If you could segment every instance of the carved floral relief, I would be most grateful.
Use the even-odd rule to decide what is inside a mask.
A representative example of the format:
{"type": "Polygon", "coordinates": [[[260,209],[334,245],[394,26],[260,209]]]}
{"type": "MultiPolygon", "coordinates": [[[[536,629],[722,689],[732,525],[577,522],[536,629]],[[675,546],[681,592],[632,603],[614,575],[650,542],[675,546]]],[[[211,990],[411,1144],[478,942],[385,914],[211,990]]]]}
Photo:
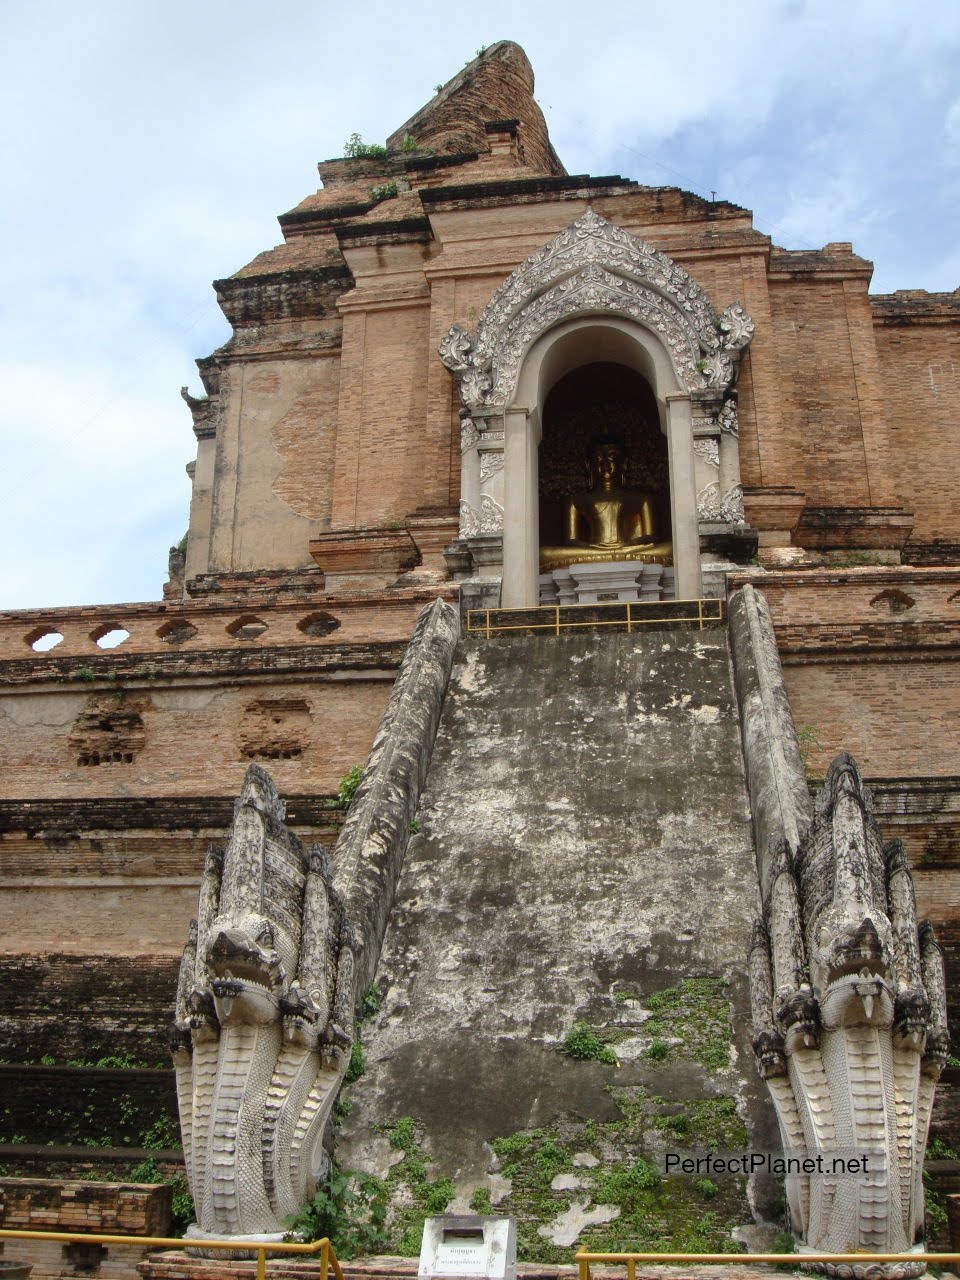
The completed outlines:
{"type": "Polygon", "coordinates": [[[657,334],[669,352],[679,379],[688,391],[729,388],[734,382],[740,357],[754,334],[754,322],[740,303],[733,303],[718,315],[701,287],[667,255],[589,210],[516,269],[494,294],[480,318],[475,337],[458,325],[452,326],[440,344],[440,359],[457,379],[465,406],[504,406],[511,401],[525,352],[539,335],[566,317],[588,314],[618,315],[634,319],[657,334]]]}

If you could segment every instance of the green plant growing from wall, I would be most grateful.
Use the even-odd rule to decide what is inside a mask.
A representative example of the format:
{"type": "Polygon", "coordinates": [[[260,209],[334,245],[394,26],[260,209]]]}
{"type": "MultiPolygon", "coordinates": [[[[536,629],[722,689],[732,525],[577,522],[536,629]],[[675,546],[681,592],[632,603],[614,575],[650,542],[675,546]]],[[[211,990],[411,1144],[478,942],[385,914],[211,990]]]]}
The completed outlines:
{"type": "Polygon", "coordinates": [[[928,1143],[926,1155],[928,1159],[937,1160],[956,1160],[958,1157],[956,1151],[945,1143],[940,1137],[935,1137],[928,1143]]]}
{"type": "Polygon", "coordinates": [[[669,1057],[692,1058],[711,1072],[727,1070],[730,1065],[731,1028],[728,983],[722,978],[698,977],[683,980],[679,985],[648,996],[643,1003],[652,1016],[645,1021],[643,1029],[651,1038],[647,1053],[648,1059],[665,1061],[669,1057]],[[668,1053],[654,1047],[659,1040],[667,1045],[668,1053]]]}
{"type": "Polygon", "coordinates": [[[126,1177],[131,1183],[171,1185],[172,1191],[171,1233],[175,1237],[181,1237],[188,1227],[195,1219],[195,1210],[185,1172],[179,1171],[171,1175],[165,1173],[153,1158],[149,1158],[134,1167],[126,1177]]]}
{"type": "Polygon", "coordinates": [[[345,810],[349,809],[359,787],[363,774],[363,765],[355,764],[340,778],[337,799],[338,807],[345,810]]]}
{"type": "Polygon", "coordinates": [[[652,1189],[660,1185],[661,1177],[658,1171],[646,1160],[639,1158],[630,1166],[614,1164],[597,1183],[594,1194],[598,1202],[611,1203],[618,1203],[640,1191],[652,1189]]]}
{"type": "Polygon", "coordinates": [[[801,760],[805,776],[809,777],[814,776],[811,764],[811,758],[813,753],[823,753],[823,745],[820,741],[816,727],[809,725],[799,725],[797,729],[797,737],[801,760]]]}
{"type": "Polygon", "coordinates": [[[490,1190],[485,1187],[477,1187],[473,1193],[469,1202],[470,1207],[476,1214],[490,1214],[493,1208],[490,1190]]]}
{"type": "Polygon", "coordinates": [[[181,1145],[181,1138],[178,1128],[169,1116],[164,1115],[160,1117],[140,1135],[139,1144],[142,1148],[150,1149],[169,1150],[179,1149],[181,1145]]]}
{"type": "Polygon", "coordinates": [[[353,1083],[365,1074],[365,1061],[362,1046],[359,1040],[355,1040],[352,1045],[350,1061],[343,1082],[346,1086],[353,1083]]]}
{"type": "MultiPolygon", "coordinates": [[[[668,1102],[648,1095],[638,1086],[607,1087],[622,1116],[615,1121],[585,1121],[568,1116],[547,1126],[491,1139],[490,1145],[498,1160],[496,1171],[507,1184],[495,1211],[516,1217],[519,1258],[527,1262],[556,1263],[569,1261],[569,1248],[551,1242],[553,1228],[575,1200],[617,1207],[619,1214],[612,1222],[587,1225],[577,1242],[581,1247],[599,1252],[643,1251],[736,1252],[730,1233],[746,1212],[745,1179],[725,1179],[722,1186],[698,1186],[688,1177],[663,1178],[651,1159],[638,1150],[651,1134],[655,1118],[668,1102]],[[577,1189],[555,1174],[572,1170],[577,1189]]],[[[718,1099],[686,1100],[691,1115],[699,1114],[699,1103],[718,1099]]],[[[663,1139],[654,1138],[656,1150],[663,1151],[663,1139]]]]}
{"type": "Polygon", "coordinates": [[[286,1219],[287,1232],[284,1239],[310,1241],[329,1237],[338,1256],[345,1259],[380,1251],[387,1243],[384,1227],[386,1218],[387,1194],[385,1184],[375,1176],[333,1168],[327,1182],[318,1188],[312,1201],[297,1214],[286,1219]]]}
{"type": "Polygon", "coordinates": [[[386,1181],[388,1192],[399,1193],[390,1224],[391,1246],[402,1256],[416,1256],[419,1252],[425,1218],[443,1213],[457,1189],[449,1178],[443,1177],[432,1180],[427,1175],[427,1158],[418,1140],[416,1124],[412,1117],[405,1115],[384,1131],[392,1149],[403,1152],[403,1158],[391,1169],[386,1181]]]}
{"type": "Polygon", "coordinates": [[[359,133],[353,132],[344,145],[344,158],[386,158],[389,150],[381,144],[365,143],[359,133]]]}
{"type": "Polygon", "coordinates": [[[361,1022],[366,1021],[375,1016],[380,1009],[382,1001],[379,989],[374,981],[366,989],[360,999],[357,1010],[358,1018],[361,1022]]]}
{"type": "Polygon", "coordinates": [[[567,1034],[562,1045],[563,1052],[573,1058],[581,1060],[593,1060],[616,1066],[618,1060],[614,1051],[588,1023],[579,1020],[567,1034]]]}
{"type": "Polygon", "coordinates": [[[792,1254],[796,1252],[796,1240],[792,1233],[788,1231],[782,1231],[775,1236],[771,1246],[771,1253],[792,1254]]]}
{"type": "Polygon", "coordinates": [[[946,1231],[948,1224],[948,1215],[945,1207],[937,1194],[927,1188],[925,1196],[925,1227],[928,1238],[946,1231]]]}
{"type": "Polygon", "coordinates": [[[650,1061],[657,1062],[664,1062],[670,1055],[670,1045],[664,1040],[658,1038],[653,1040],[646,1050],[646,1056],[650,1061]]]}

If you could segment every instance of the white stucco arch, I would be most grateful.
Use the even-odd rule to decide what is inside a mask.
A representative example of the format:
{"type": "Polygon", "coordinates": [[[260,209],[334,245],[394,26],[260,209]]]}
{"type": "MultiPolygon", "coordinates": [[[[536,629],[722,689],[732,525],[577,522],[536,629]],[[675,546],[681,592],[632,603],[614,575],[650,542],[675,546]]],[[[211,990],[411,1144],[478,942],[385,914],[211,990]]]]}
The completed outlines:
{"type": "Polygon", "coordinates": [[[538,448],[542,435],[541,410],[551,389],[569,371],[602,360],[634,369],[646,379],[654,393],[667,446],[670,481],[670,501],[678,598],[697,598],[701,592],[690,393],[683,386],[668,352],[657,336],[638,322],[612,316],[586,316],[564,321],[542,334],[524,355],[511,402],[504,408],[503,541],[503,571],[502,602],[505,608],[536,604],[539,565],[538,448]]]}
{"type": "MultiPolygon", "coordinates": [[[[731,393],[741,353],[753,335],[753,321],[737,302],[718,314],[697,282],[662,252],[589,210],[516,269],[496,291],[480,316],[475,337],[454,324],[440,345],[440,357],[458,381],[464,409],[462,434],[461,537],[468,543],[502,539],[502,603],[506,608],[537,604],[538,531],[537,450],[541,434],[540,413],[546,394],[564,373],[597,359],[636,368],[652,386],[667,439],[677,595],[689,599],[700,594],[698,491],[694,453],[694,406],[700,422],[712,421],[715,436],[728,432],[727,459],[735,459],[736,415],[731,393]]],[[[720,445],[714,442],[711,455],[699,450],[711,465],[720,445]]],[[[719,479],[699,492],[720,491],[719,479]]],[[[484,545],[484,563],[492,563],[489,546],[484,545]]]]}

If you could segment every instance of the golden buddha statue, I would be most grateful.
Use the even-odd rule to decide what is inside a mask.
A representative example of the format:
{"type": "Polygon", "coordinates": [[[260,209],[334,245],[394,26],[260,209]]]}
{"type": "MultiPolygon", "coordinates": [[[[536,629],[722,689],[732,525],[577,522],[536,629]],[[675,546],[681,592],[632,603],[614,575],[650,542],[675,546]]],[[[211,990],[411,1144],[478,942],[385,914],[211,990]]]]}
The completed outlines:
{"type": "Polygon", "coordinates": [[[617,440],[606,438],[594,443],[588,464],[590,491],[576,494],[567,501],[564,511],[565,543],[560,547],[540,546],[540,569],[546,572],[577,563],[631,560],[672,564],[672,542],[656,542],[655,521],[651,497],[642,491],[625,489],[625,456],[617,440]]]}

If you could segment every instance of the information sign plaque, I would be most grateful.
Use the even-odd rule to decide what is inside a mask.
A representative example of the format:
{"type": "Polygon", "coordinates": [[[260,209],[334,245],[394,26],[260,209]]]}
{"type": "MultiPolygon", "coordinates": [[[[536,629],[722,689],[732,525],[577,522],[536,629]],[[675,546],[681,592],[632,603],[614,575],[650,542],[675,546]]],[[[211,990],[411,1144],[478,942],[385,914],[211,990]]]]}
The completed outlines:
{"type": "Polygon", "coordinates": [[[425,1220],[417,1280],[516,1280],[516,1233],[514,1219],[461,1215],[446,1215],[425,1220]]]}

